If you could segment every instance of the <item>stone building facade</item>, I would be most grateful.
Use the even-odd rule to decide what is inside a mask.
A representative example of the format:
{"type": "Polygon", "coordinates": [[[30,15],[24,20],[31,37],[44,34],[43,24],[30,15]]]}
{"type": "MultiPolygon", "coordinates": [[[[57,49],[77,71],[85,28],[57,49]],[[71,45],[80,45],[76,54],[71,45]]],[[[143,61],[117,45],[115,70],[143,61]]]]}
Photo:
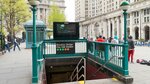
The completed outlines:
{"type": "MultiPolygon", "coordinates": [[[[95,38],[100,35],[102,35],[106,37],[106,38],[111,37],[113,37],[117,35],[120,38],[118,39],[122,39],[124,34],[124,24],[123,19],[124,21],[123,12],[120,8],[120,7],[116,5],[117,8],[113,10],[112,8],[107,8],[106,13],[104,12],[96,16],[86,19],[82,21],[80,21],[80,33],[81,37],[95,38]]],[[[127,29],[128,35],[132,35],[135,40],[144,39],[145,41],[150,40],[150,0],[127,0],[130,1],[130,6],[127,12],[128,12],[127,25],[127,29]]],[[[116,3],[120,4],[121,2],[122,1],[120,0],[121,1],[116,3]]],[[[116,0],[111,0],[114,1],[116,0]]]]}

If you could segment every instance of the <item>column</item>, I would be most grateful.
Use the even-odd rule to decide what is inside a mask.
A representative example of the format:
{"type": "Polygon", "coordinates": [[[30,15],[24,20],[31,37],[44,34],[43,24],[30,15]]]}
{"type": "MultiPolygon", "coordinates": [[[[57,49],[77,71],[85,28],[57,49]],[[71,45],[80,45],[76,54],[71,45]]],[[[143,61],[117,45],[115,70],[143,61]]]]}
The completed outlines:
{"type": "Polygon", "coordinates": [[[94,38],[95,36],[94,27],[95,27],[94,23],[92,23],[91,28],[91,38],[94,38]]]}
{"type": "Polygon", "coordinates": [[[120,27],[119,26],[119,17],[116,17],[116,24],[117,32],[117,36],[120,37],[119,34],[120,27]]]}
{"type": "Polygon", "coordinates": [[[86,36],[87,40],[89,36],[89,32],[90,28],[89,30],[90,26],[89,28],[90,25],[90,24],[86,26],[86,36]]]}
{"type": "Polygon", "coordinates": [[[130,16],[130,34],[133,38],[134,40],[135,38],[135,30],[133,26],[134,20],[133,19],[133,15],[131,11],[130,16]]]}
{"type": "Polygon", "coordinates": [[[83,26],[80,22],[79,27],[80,27],[79,30],[79,36],[80,38],[83,37],[83,26]]]}
{"type": "Polygon", "coordinates": [[[121,40],[124,36],[124,19],[123,15],[121,15],[120,20],[121,24],[120,26],[120,30],[121,40]]]}
{"type": "Polygon", "coordinates": [[[115,18],[113,18],[111,19],[112,23],[112,36],[114,39],[115,31],[115,18]]]}
{"type": "Polygon", "coordinates": [[[110,19],[108,19],[108,27],[107,34],[109,38],[110,36],[110,19]]]}
{"type": "Polygon", "coordinates": [[[105,31],[107,38],[109,38],[108,34],[108,30],[109,26],[108,28],[109,22],[108,24],[108,19],[106,19],[106,27],[105,31]]]}
{"type": "Polygon", "coordinates": [[[107,25],[108,25],[106,21],[107,20],[103,20],[103,34],[106,38],[107,36],[107,25]]]}
{"type": "Polygon", "coordinates": [[[37,7],[37,11],[36,16],[37,14],[37,20],[41,19],[40,18],[40,9],[41,8],[37,7]]]}
{"type": "Polygon", "coordinates": [[[145,15],[141,12],[143,11],[141,9],[139,12],[139,23],[140,33],[140,37],[143,39],[145,39],[144,32],[145,34],[144,28],[142,24],[144,21],[143,17],[144,18],[143,16],[145,15]]]}

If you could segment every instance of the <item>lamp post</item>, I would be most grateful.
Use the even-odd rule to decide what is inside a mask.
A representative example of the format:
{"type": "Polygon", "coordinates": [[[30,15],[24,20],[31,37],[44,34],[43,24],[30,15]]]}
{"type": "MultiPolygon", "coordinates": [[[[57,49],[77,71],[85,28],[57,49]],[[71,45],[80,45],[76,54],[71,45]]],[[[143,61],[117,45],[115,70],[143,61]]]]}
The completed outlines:
{"type": "Polygon", "coordinates": [[[36,0],[28,0],[29,4],[32,6],[33,18],[33,38],[32,51],[32,83],[37,83],[38,81],[38,75],[37,62],[37,50],[36,37],[36,7],[38,3],[38,1],[36,0]]]}
{"type": "Polygon", "coordinates": [[[124,56],[123,63],[124,75],[128,75],[128,48],[127,35],[127,12],[129,5],[128,1],[123,1],[120,6],[123,11],[124,19],[124,41],[123,54],[124,56]]]}
{"type": "Polygon", "coordinates": [[[121,6],[121,8],[124,12],[123,11],[124,19],[124,43],[127,44],[127,12],[129,5],[128,1],[123,1],[120,6],[121,6]]]}

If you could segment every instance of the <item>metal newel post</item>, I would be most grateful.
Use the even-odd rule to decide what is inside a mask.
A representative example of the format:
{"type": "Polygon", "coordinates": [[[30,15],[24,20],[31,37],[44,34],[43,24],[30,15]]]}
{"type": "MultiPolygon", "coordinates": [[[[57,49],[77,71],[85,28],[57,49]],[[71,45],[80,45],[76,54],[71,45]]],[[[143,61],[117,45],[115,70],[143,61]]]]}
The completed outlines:
{"type": "Polygon", "coordinates": [[[126,22],[127,16],[127,10],[123,10],[124,12],[123,11],[124,19],[124,44],[127,44],[127,20],[126,22]]]}
{"type": "Polygon", "coordinates": [[[124,12],[123,11],[124,19],[124,62],[123,60],[124,64],[123,62],[123,67],[125,71],[124,70],[124,75],[128,75],[128,47],[127,34],[127,19],[126,21],[127,17],[127,10],[123,10],[124,12]]]}
{"type": "Polygon", "coordinates": [[[123,53],[124,58],[123,61],[122,65],[123,67],[123,75],[128,75],[129,74],[128,67],[128,47],[127,34],[127,19],[126,21],[127,17],[127,11],[129,7],[129,2],[127,1],[123,1],[120,6],[121,6],[121,7],[124,12],[123,11],[124,19],[124,40],[123,53]]]}
{"type": "Polygon", "coordinates": [[[32,83],[37,83],[38,81],[38,77],[37,64],[37,50],[36,37],[36,5],[31,6],[34,8],[32,8],[33,14],[33,38],[32,51],[32,75],[33,79],[32,77],[32,83]]]}

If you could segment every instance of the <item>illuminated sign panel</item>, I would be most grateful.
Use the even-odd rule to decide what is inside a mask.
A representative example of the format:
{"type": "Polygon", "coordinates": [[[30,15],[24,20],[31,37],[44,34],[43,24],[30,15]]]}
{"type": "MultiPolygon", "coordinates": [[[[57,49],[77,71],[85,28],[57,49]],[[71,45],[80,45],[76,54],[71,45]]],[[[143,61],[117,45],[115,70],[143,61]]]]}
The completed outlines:
{"type": "Polygon", "coordinates": [[[74,54],[75,52],[75,43],[73,42],[59,42],[57,43],[56,44],[56,54],[74,54]]]}

